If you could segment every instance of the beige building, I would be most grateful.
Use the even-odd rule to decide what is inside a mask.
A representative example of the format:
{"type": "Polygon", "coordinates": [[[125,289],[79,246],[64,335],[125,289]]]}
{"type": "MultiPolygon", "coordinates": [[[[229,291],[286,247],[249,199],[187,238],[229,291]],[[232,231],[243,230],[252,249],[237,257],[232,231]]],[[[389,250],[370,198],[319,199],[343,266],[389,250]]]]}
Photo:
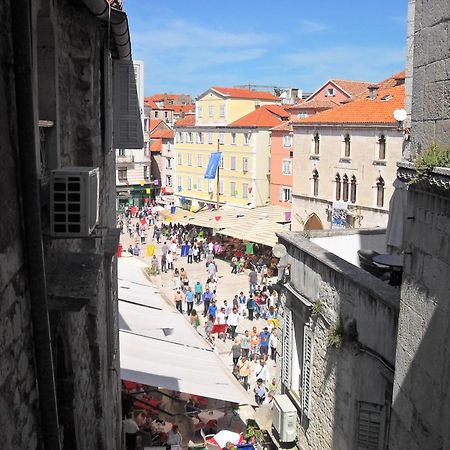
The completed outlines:
{"type": "Polygon", "coordinates": [[[403,133],[393,115],[394,110],[404,108],[404,87],[397,74],[391,81],[393,86],[388,88],[388,80],[370,88],[368,95],[348,103],[309,117],[292,122],[294,129],[294,149],[292,203],[292,230],[383,226],[387,225],[389,201],[393,191],[393,183],[396,177],[396,162],[401,158],[403,142],[403,133]]]}

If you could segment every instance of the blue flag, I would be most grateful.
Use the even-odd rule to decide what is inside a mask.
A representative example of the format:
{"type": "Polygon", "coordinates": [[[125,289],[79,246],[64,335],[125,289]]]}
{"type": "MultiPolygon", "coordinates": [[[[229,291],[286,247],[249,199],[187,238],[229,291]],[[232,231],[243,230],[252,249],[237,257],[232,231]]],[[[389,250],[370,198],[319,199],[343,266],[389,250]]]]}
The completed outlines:
{"type": "Polygon", "coordinates": [[[207,179],[214,179],[216,176],[216,172],[218,168],[221,158],[221,152],[210,153],[210,158],[208,164],[205,174],[204,178],[207,179]]]}

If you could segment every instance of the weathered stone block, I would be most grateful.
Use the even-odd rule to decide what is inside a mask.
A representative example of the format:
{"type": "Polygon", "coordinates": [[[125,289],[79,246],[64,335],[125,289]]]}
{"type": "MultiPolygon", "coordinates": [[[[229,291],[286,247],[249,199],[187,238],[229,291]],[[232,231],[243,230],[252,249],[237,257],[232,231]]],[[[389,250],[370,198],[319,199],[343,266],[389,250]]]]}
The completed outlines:
{"type": "Polygon", "coordinates": [[[425,94],[424,117],[426,119],[438,119],[442,118],[443,113],[444,91],[444,81],[437,81],[432,83],[428,82],[425,83],[425,94]]]}
{"type": "Polygon", "coordinates": [[[448,46],[448,22],[440,22],[430,27],[428,35],[428,63],[436,61],[443,60],[450,57],[450,54],[448,46]]]}

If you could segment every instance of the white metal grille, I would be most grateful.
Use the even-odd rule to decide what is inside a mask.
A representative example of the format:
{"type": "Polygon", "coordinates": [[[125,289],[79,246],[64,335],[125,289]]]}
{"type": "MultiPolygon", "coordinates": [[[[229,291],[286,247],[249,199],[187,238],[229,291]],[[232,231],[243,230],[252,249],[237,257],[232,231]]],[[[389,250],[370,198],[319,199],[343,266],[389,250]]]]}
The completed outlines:
{"type": "Polygon", "coordinates": [[[302,406],[303,412],[309,419],[310,409],[310,397],[311,379],[312,363],[313,341],[313,333],[310,327],[306,326],[304,328],[303,362],[302,379],[302,406]]]}

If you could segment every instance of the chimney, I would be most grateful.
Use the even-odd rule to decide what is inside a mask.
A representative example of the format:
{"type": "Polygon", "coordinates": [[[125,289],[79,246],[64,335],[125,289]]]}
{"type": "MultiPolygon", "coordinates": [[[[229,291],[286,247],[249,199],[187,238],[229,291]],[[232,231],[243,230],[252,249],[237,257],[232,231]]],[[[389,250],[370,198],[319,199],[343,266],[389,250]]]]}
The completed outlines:
{"type": "Polygon", "coordinates": [[[372,86],[368,86],[369,93],[369,97],[370,99],[374,99],[378,96],[377,95],[378,92],[379,86],[375,85],[370,85],[372,86]]]}

